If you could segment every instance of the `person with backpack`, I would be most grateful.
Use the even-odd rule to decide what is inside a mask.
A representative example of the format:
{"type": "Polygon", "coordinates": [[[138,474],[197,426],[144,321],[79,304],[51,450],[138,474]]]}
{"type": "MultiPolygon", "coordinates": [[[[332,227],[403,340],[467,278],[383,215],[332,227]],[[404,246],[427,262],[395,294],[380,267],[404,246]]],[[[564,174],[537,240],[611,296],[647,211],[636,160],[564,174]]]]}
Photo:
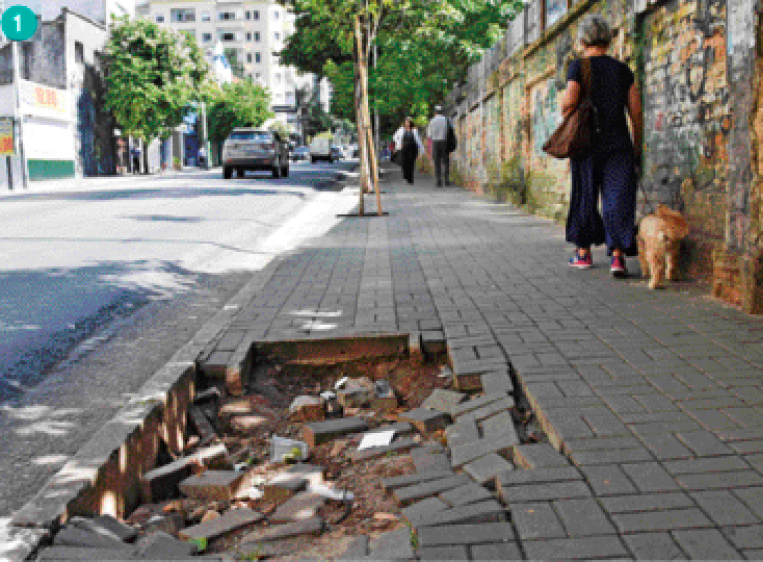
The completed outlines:
{"type": "Polygon", "coordinates": [[[413,184],[414,171],[415,165],[419,152],[423,152],[424,148],[414,124],[413,119],[409,117],[405,119],[404,125],[399,128],[394,136],[395,149],[398,154],[397,162],[401,165],[403,172],[403,177],[409,184],[413,184]]]}
{"type": "Polygon", "coordinates": [[[449,154],[455,150],[456,146],[455,132],[451,123],[443,114],[443,108],[438,105],[434,108],[436,116],[429,122],[427,133],[428,138],[432,140],[432,158],[433,156],[437,187],[449,186],[449,154]]]}

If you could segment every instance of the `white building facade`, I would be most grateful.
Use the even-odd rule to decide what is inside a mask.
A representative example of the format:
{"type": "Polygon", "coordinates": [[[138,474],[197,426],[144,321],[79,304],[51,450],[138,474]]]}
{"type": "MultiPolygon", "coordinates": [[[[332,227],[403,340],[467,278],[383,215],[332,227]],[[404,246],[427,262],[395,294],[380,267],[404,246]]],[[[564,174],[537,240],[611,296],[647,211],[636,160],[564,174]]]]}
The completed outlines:
{"type": "MultiPolygon", "coordinates": [[[[272,2],[213,0],[151,0],[138,8],[138,14],[157,23],[192,34],[211,60],[216,48],[222,47],[234,71],[234,75],[257,82],[268,88],[271,94],[272,108],[281,120],[289,124],[292,131],[296,130],[296,118],[297,88],[313,89],[313,75],[298,76],[295,69],[281,65],[277,53],[284,48],[287,37],[294,32],[294,16],[282,5],[272,2]]],[[[328,109],[328,86],[325,80],[321,88],[321,100],[328,109]]]]}

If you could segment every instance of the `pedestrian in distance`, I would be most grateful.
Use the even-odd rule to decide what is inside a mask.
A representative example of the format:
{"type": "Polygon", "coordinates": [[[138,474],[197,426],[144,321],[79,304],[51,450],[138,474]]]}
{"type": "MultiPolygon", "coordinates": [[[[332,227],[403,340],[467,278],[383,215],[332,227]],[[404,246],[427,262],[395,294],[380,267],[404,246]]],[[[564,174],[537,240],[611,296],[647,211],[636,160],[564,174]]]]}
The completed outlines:
{"type": "Polygon", "coordinates": [[[141,151],[140,147],[137,146],[132,148],[133,172],[135,174],[140,174],[140,161],[141,151]]]}
{"type": "MultiPolygon", "coordinates": [[[[569,213],[566,226],[566,240],[576,246],[575,254],[570,260],[570,266],[580,269],[592,268],[591,247],[606,243],[607,253],[611,258],[610,271],[615,278],[627,277],[625,257],[638,255],[635,225],[636,199],[643,133],[643,117],[639,91],[633,73],[627,65],[606,54],[612,38],[612,32],[605,18],[599,15],[589,15],[583,19],[578,30],[578,37],[583,58],[590,60],[591,76],[591,98],[596,111],[596,126],[591,149],[579,157],[571,158],[572,187],[569,213]],[[630,119],[633,133],[632,138],[626,120],[626,111],[630,119]],[[598,209],[601,196],[603,215],[598,209]]],[[[562,116],[576,108],[585,96],[582,58],[571,62],[567,74],[567,87],[561,102],[562,116]]]]}
{"type": "Polygon", "coordinates": [[[399,154],[398,161],[402,167],[404,179],[410,184],[414,184],[414,171],[415,165],[419,152],[423,152],[424,148],[414,124],[413,119],[408,117],[394,135],[395,149],[399,154]]]}
{"type": "Polygon", "coordinates": [[[427,129],[427,136],[432,142],[432,155],[434,162],[435,175],[437,187],[449,186],[449,170],[450,166],[449,157],[450,150],[448,144],[448,138],[451,125],[449,121],[443,114],[443,108],[438,105],[434,107],[435,112],[435,116],[430,122],[427,129]]]}
{"type": "Polygon", "coordinates": [[[199,167],[202,168],[206,168],[206,149],[202,146],[201,146],[198,151],[199,167]]]}

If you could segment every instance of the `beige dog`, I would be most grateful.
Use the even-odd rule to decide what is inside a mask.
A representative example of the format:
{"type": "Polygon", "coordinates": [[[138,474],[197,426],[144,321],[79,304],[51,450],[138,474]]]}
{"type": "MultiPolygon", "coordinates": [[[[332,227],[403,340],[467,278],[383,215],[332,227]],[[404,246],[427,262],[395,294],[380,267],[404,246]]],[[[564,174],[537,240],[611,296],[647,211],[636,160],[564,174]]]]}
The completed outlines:
{"type": "Polygon", "coordinates": [[[660,287],[664,277],[671,281],[675,280],[680,250],[681,242],[689,233],[688,225],[680,212],[669,209],[663,205],[659,205],[655,214],[647,216],[640,221],[638,236],[639,259],[643,276],[652,276],[648,288],[653,289],[660,287]]]}

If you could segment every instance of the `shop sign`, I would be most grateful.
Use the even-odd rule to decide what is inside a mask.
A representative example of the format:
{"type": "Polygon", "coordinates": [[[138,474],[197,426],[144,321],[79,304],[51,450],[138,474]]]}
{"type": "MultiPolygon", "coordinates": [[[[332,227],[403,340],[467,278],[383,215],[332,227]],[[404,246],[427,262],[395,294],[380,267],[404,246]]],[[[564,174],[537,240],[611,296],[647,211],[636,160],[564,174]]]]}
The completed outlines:
{"type": "Polygon", "coordinates": [[[7,156],[15,154],[14,131],[14,126],[13,119],[9,118],[0,118],[0,156],[7,156]]]}
{"type": "Polygon", "coordinates": [[[20,100],[25,112],[46,116],[62,118],[66,118],[69,110],[68,105],[68,94],[65,90],[61,90],[21,80],[20,83],[20,100]]]}

